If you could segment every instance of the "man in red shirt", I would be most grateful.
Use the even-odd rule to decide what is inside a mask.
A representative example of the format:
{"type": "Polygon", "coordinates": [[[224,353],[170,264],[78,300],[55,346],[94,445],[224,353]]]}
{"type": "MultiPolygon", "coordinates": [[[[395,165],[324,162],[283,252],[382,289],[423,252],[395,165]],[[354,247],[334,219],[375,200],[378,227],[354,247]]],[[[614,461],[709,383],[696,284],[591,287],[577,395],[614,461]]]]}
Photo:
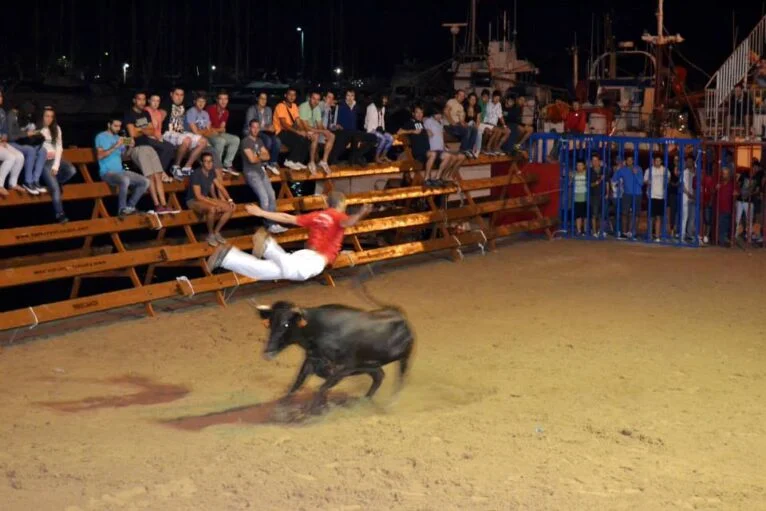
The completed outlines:
{"type": "Polygon", "coordinates": [[[229,115],[228,107],[229,97],[227,92],[223,90],[218,92],[215,104],[208,106],[206,110],[210,118],[210,125],[211,129],[215,134],[207,137],[222,162],[224,171],[233,175],[240,175],[233,170],[233,162],[240,145],[240,139],[236,136],[226,132],[229,115]]]}
{"type": "Polygon", "coordinates": [[[368,214],[372,208],[366,203],[357,214],[350,216],[345,214],[346,204],[345,196],[338,192],[331,192],[327,198],[328,209],[297,216],[282,213],[265,211],[255,205],[249,205],[245,208],[250,214],[280,223],[295,225],[308,229],[309,238],[305,249],[290,253],[284,251],[265,229],[261,228],[253,236],[253,255],[247,254],[235,247],[221,246],[207,259],[207,266],[211,272],[220,267],[259,280],[284,280],[304,281],[321,274],[325,267],[333,264],[341,248],[345,228],[353,226],[368,214]]]}
{"type": "Polygon", "coordinates": [[[586,112],[582,110],[579,102],[575,101],[572,105],[572,107],[567,115],[565,122],[565,131],[575,133],[585,133],[587,126],[587,116],[586,112]]]}

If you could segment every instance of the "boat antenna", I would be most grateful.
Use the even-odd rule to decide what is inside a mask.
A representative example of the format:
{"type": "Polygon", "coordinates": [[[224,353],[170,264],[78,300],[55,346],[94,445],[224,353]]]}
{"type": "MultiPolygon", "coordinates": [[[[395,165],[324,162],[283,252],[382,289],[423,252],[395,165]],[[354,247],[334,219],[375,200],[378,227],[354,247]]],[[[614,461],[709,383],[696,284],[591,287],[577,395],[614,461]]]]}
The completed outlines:
{"type": "Polygon", "coordinates": [[[517,4],[516,0],[514,0],[514,12],[513,21],[514,25],[513,30],[513,39],[514,47],[516,43],[517,31],[517,4]]]}

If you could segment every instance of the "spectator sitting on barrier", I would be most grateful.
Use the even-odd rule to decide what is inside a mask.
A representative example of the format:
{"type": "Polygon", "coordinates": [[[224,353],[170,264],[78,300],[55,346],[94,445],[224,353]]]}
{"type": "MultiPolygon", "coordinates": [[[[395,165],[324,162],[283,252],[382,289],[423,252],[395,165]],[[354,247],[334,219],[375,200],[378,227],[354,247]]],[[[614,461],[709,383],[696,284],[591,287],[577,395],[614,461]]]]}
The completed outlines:
{"type": "Polygon", "coordinates": [[[170,95],[172,102],[171,107],[164,121],[163,130],[163,139],[177,148],[173,168],[173,177],[178,180],[183,180],[183,177],[191,174],[193,166],[207,147],[207,140],[202,136],[185,130],[185,108],[183,104],[185,95],[184,90],[178,86],[171,89],[170,95]],[[183,157],[187,157],[185,166],[181,167],[183,157]]]}
{"type": "MultiPolygon", "coordinates": [[[[170,170],[175,152],[174,146],[168,142],[162,140],[162,123],[166,114],[163,110],[159,110],[159,96],[151,95],[151,106],[146,106],[147,100],[146,95],[142,92],[138,92],[134,95],[132,108],[124,115],[124,123],[130,137],[134,139],[136,146],[150,146],[156,151],[162,166],[163,170],[170,170]]],[[[165,182],[172,181],[164,172],[162,177],[165,182]]]]}
{"type": "Polygon", "coordinates": [[[305,281],[320,274],[328,266],[333,264],[341,248],[345,228],[354,226],[371,211],[371,205],[364,204],[359,212],[350,216],[345,213],[346,198],[340,192],[331,192],[327,198],[327,209],[297,216],[281,213],[267,212],[255,205],[247,205],[245,210],[252,215],[281,223],[300,226],[308,230],[307,248],[293,253],[286,253],[274,239],[269,236],[265,229],[259,229],[253,236],[253,255],[247,254],[234,247],[220,247],[207,260],[207,267],[211,272],[220,267],[248,277],[260,280],[280,280],[305,281]]]}
{"type": "MultiPolygon", "coordinates": [[[[708,244],[710,240],[711,231],[713,223],[714,203],[714,198],[716,187],[711,168],[707,168],[703,177],[701,185],[702,193],[702,204],[701,204],[703,215],[703,235],[702,240],[703,244],[708,244]]],[[[696,181],[694,187],[696,191],[696,181]]]]}
{"type": "Polygon", "coordinates": [[[386,163],[391,161],[387,156],[388,151],[391,147],[393,143],[393,136],[385,130],[386,107],[388,102],[388,96],[384,94],[380,96],[377,100],[373,100],[367,107],[365,119],[365,130],[370,134],[376,137],[377,141],[377,148],[375,154],[375,159],[376,163],[386,163]]]}
{"type": "Polygon", "coordinates": [[[465,110],[463,104],[466,98],[465,90],[459,89],[454,92],[454,97],[447,101],[444,110],[446,129],[447,133],[460,140],[460,151],[468,158],[478,158],[479,155],[473,152],[477,135],[477,128],[473,126],[468,125],[465,118],[465,110]]]}
{"type": "Polygon", "coordinates": [[[295,102],[296,100],[297,92],[295,88],[291,87],[285,92],[284,100],[275,107],[274,114],[274,123],[275,131],[281,143],[289,148],[289,152],[285,161],[284,165],[289,168],[295,170],[302,170],[308,168],[303,162],[308,161],[310,150],[310,133],[300,129],[296,122],[299,117],[299,109],[295,102]]]}
{"type": "Polygon", "coordinates": [[[640,167],[634,164],[634,159],[632,155],[626,155],[624,164],[613,177],[613,181],[619,183],[622,189],[622,196],[620,204],[621,214],[620,225],[618,229],[618,238],[624,238],[633,239],[634,233],[638,235],[637,226],[637,219],[640,212],[642,197],[641,195],[643,186],[643,174],[640,167]]]}
{"type": "Polygon", "coordinates": [[[682,180],[683,184],[682,207],[681,232],[684,241],[693,242],[695,237],[700,237],[696,229],[696,190],[694,186],[695,182],[695,171],[694,158],[688,156],[685,161],[685,166],[682,180]]]}
{"type": "Polygon", "coordinates": [[[295,120],[302,130],[308,133],[311,142],[310,149],[308,169],[312,176],[316,171],[317,164],[316,162],[320,142],[324,140],[324,145],[322,157],[318,164],[328,176],[331,172],[328,161],[329,156],[335,142],[335,135],[322,124],[322,113],[319,106],[320,98],[320,93],[316,91],[310,92],[306,101],[299,106],[299,118],[295,120]]]}
{"type": "Polygon", "coordinates": [[[460,167],[467,157],[463,152],[458,152],[448,151],[444,142],[444,126],[442,122],[442,117],[441,110],[435,109],[430,112],[432,114],[425,119],[423,123],[429,138],[429,155],[425,166],[426,182],[426,186],[444,186],[458,172],[460,167]],[[440,160],[438,172],[438,176],[435,180],[431,174],[433,166],[437,160],[440,160]]]}
{"type": "MultiPolygon", "coordinates": [[[[257,120],[253,119],[250,123],[250,134],[242,140],[242,163],[246,181],[257,197],[261,208],[266,211],[276,212],[276,198],[273,186],[263,164],[269,160],[269,154],[258,135],[260,126],[257,120]]],[[[273,234],[280,234],[288,229],[266,219],[265,224],[269,232],[273,234]]]]}
{"type": "Polygon", "coordinates": [[[236,136],[226,132],[229,115],[228,105],[229,101],[229,96],[228,92],[224,90],[220,90],[217,94],[215,104],[208,106],[206,110],[209,116],[212,135],[207,137],[211,145],[222,160],[223,171],[234,176],[240,175],[233,168],[234,159],[239,149],[240,143],[240,139],[236,136]]]}
{"type": "Polygon", "coordinates": [[[214,158],[214,167],[219,176],[225,171],[222,160],[222,155],[212,145],[210,139],[218,133],[212,128],[210,117],[205,108],[207,102],[206,91],[195,91],[193,95],[193,104],[191,108],[187,110],[184,119],[184,129],[188,132],[198,136],[203,137],[207,144],[207,152],[210,152],[214,158]]]}
{"type": "Polygon", "coordinates": [[[731,178],[731,172],[728,167],[724,167],[721,171],[720,181],[716,186],[716,210],[718,214],[718,237],[717,241],[719,245],[729,245],[730,241],[729,237],[731,228],[733,204],[733,199],[735,191],[734,181],[731,178]]]}
{"type": "Polygon", "coordinates": [[[37,196],[41,193],[42,189],[39,183],[46,163],[46,152],[42,143],[42,137],[37,131],[34,121],[34,107],[28,103],[18,106],[10,104],[7,115],[8,141],[24,154],[24,175],[22,188],[31,195],[37,196]]]}
{"type": "Polygon", "coordinates": [[[476,140],[472,152],[473,155],[478,156],[482,151],[482,142],[484,131],[480,126],[483,118],[478,102],[478,96],[474,93],[470,93],[464,103],[465,117],[469,127],[473,128],[477,131],[476,140]]]}
{"type": "Polygon", "coordinates": [[[753,186],[751,193],[751,198],[753,210],[753,217],[758,227],[758,233],[753,232],[753,243],[763,243],[763,223],[762,210],[764,183],[764,172],[757,157],[752,159],[753,178],[752,176],[753,186]]]}
{"type": "Polygon", "coordinates": [[[279,175],[279,169],[278,160],[281,149],[281,142],[275,133],[273,113],[271,108],[267,105],[268,101],[268,96],[265,92],[261,92],[257,98],[257,104],[249,107],[246,113],[246,122],[243,136],[247,137],[249,134],[250,121],[255,120],[259,121],[259,137],[270,156],[269,162],[265,163],[265,168],[270,171],[275,175],[279,175]]]}
{"type": "Polygon", "coordinates": [[[493,92],[491,100],[484,108],[482,116],[482,122],[479,126],[478,130],[486,132],[487,138],[485,154],[493,156],[503,155],[502,147],[507,141],[511,134],[510,130],[505,124],[501,102],[501,93],[497,90],[493,92]]]}
{"type": "Polygon", "coordinates": [[[585,222],[587,218],[588,184],[587,186],[587,171],[585,162],[579,159],[576,163],[576,171],[570,174],[570,178],[573,184],[573,195],[574,203],[573,212],[575,220],[576,231],[576,235],[581,236],[585,236],[585,222]]]}
{"type": "Polygon", "coordinates": [[[587,126],[587,115],[585,111],[581,109],[581,105],[578,101],[574,101],[571,108],[567,114],[565,122],[565,131],[573,133],[585,133],[587,126]]]}
{"type": "Polygon", "coordinates": [[[415,160],[419,161],[425,165],[428,159],[432,154],[430,150],[428,133],[424,126],[423,117],[424,115],[422,106],[416,105],[412,111],[412,117],[409,122],[404,124],[397,133],[397,135],[405,135],[409,137],[410,145],[413,157],[415,160]]]}
{"type": "Polygon", "coordinates": [[[601,214],[607,192],[607,182],[605,178],[605,169],[603,168],[601,159],[598,154],[593,154],[591,159],[590,180],[590,212],[592,235],[599,237],[603,236],[603,228],[601,214]]]}
{"type": "Polygon", "coordinates": [[[662,226],[662,220],[664,215],[665,205],[665,197],[667,182],[669,177],[669,173],[663,164],[661,156],[655,156],[651,167],[646,169],[644,176],[644,183],[649,184],[649,196],[650,200],[647,221],[647,227],[649,231],[649,235],[656,242],[661,242],[662,226]],[[652,219],[655,227],[652,230],[652,219]]]}
{"type": "Polygon", "coordinates": [[[8,177],[8,184],[9,188],[21,192],[25,189],[18,185],[18,179],[22,170],[25,166],[25,160],[28,154],[33,158],[35,153],[30,147],[30,154],[21,146],[9,141],[9,132],[8,115],[3,107],[3,93],[0,89],[0,160],[2,163],[0,166],[0,196],[7,197],[9,193],[5,186],[5,181],[8,177]]]}
{"type": "Polygon", "coordinates": [[[373,135],[363,130],[358,129],[358,105],[355,100],[355,93],[354,89],[346,89],[344,101],[339,104],[338,109],[338,117],[337,121],[344,131],[353,135],[351,144],[350,161],[351,165],[357,165],[364,166],[368,163],[366,159],[365,154],[371,150],[375,145],[378,139],[373,135]]]}
{"type": "Polygon", "coordinates": [[[135,145],[134,139],[126,139],[118,135],[122,128],[122,120],[113,116],[107,126],[107,130],[98,134],[95,139],[95,144],[99,166],[99,173],[102,180],[110,185],[118,188],[118,210],[119,216],[127,216],[136,213],[136,205],[150,185],[150,180],[139,174],[124,169],[122,159],[128,156],[127,151],[135,145]],[[129,187],[134,190],[128,200],[129,187]]]}
{"type": "Polygon", "coordinates": [[[226,243],[226,239],[220,234],[222,229],[232,216],[236,206],[215,172],[213,156],[209,153],[203,153],[201,160],[202,165],[192,173],[189,183],[186,199],[187,207],[205,218],[208,234],[206,240],[208,244],[215,247],[220,244],[226,243]]]}
{"type": "Polygon", "coordinates": [[[67,223],[69,219],[65,216],[61,196],[61,186],[72,178],[76,172],[74,166],[69,162],[62,160],[63,146],[62,130],[57,124],[55,111],[52,106],[44,106],[42,113],[42,117],[38,125],[39,132],[44,138],[43,146],[46,151],[46,163],[41,178],[46,187],[40,189],[51,193],[52,203],[57,223],[67,223]]]}

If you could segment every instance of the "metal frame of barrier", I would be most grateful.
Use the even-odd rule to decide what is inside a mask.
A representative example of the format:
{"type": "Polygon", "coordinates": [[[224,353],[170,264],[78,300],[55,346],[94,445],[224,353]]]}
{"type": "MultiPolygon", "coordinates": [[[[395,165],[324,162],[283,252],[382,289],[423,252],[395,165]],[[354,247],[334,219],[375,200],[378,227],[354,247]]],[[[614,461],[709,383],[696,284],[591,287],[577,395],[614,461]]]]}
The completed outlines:
{"type": "Polygon", "coordinates": [[[700,201],[688,199],[702,197],[702,179],[694,179],[692,186],[687,186],[687,177],[684,171],[686,157],[693,158],[694,176],[700,178],[702,170],[702,141],[695,139],[652,138],[548,133],[536,133],[529,139],[529,162],[559,161],[560,170],[560,198],[561,232],[565,237],[595,239],[607,239],[609,233],[623,240],[680,246],[700,246],[701,209],[700,201]],[[626,194],[624,176],[615,181],[616,170],[622,169],[627,156],[634,156],[634,167],[638,168],[640,177],[638,193],[626,194]],[[584,207],[576,205],[584,202],[575,200],[575,184],[578,183],[578,196],[583,193],[580,184],[585,181],[585,198],[584,207]],[[603,177],[593,175],[593,159],[596,155],[600,159],[603,177]],[[664,172],[651,172],[655,156],[660,158],[664,172]],[[577,161],[585,162],[584,176],[577,178],[577,161]],[[656,214],[657,200],[662,200],[662,215],[656,214]],[[633,198],[631,205],[622,200],[625,194],[633,198]],[[653,186],[656,179],[663,179],[660,189],[653,186]],[[668,191],[671,187],[676,189],[674,198],[670,198],[668,191]],[[640,223],[646,219],[646,227],[641,234],[640,223]],[[624,209],[630,207],[629,219],[624,216],[624,209]],[[677,156],[679,161],[671,169],[671,163],[677,156]],[[653,189],[656,195],[662,194],[662,199],[652,197],[653,189]],[[670,179],[677,172],[676,179],[670,179]]]}

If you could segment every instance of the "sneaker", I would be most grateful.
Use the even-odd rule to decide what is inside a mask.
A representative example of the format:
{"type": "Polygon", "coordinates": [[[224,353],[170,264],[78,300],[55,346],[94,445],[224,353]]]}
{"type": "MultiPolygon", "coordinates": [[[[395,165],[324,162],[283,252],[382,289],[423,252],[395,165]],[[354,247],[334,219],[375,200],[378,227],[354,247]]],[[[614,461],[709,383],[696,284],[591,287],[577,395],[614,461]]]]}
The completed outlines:
{"type": "Polygon", "coordinates": [[[38,184],[33,186],[35,186],[35,188],[39,194],[43,194],[48,193],[48,189],[38,184]]]}
{"type": "Polygon", "coordinates": [[[208,269],[211,273],[220,267],[226,256],[230,250],[232,246],[220,246],[206,259],[206,265],[208,269]]]}
{"type": "Polygon", "coordinates": [[[219,244],[226,244],[227,242],[226,238],[224,237],[219,233],[215,233],[214,235],[219,244]]]}
{"type": "Polygon", "coordinates": [[[24,190],[31,195],[36,196],[40,194],[40,193],[34,185],[32,185],[24,184],[23,186],[24,190]]]}
{"type": "Polygon", "coordinates": [[[265,168],[270,171],[275,175],[279,176],[280,172],[278,166],[274,163],[269,163],[265,165],[265,168]]]}
{"type": "Polygon", "coordinates": [[[325,161],[320,161],[319,165],[324,171],[327,175],[330,175],[331,174],[331,170],[329,164],[325,161]]]}
{"type": "Polygon", "coordinates": [[[662,240],[658,237],[655,237],[654,240],[655,243],[660,243],[661,241],[662,240]]]}
{"type": "Polygon", "coordinates": [[[302,167],[297,164],[297,163],[290,160],[285,160],[284,166],[293,170],[301,170],[302,167]]]}
{"type": "Polygon", "coordinates": [[[154,212],[158,215],[162,215],[169,214],[170,212],[168,207],[159,205],[160,206],[155,206],[155,208],[154,212]]]}
{"type": "Polygon", "coordinates": [[[288,231],[288,229],[282,226],[277,224],[273,224],[268,228],[268,232],[272,234],[280,234],[288,231]]]}
{"type": "Polygon", "coordinates": [[[240,173],[236,171],[231,167],[225,167],[223,170],[223,172],[231,175],[235,177],[240,175],[240,173]]]}
{"type": "Polygon", "coordinates": [[[128,206],[119,211],[119,216],[122,217],[129,216],[134,214],[137,212],[135,208],[128,206]]]}
{"type": "Polygon", "coordinates": [[[189,166],[186,166],[181,169],[181,173],[185,176],[190,176],[193,172],[193,168],[189,166]]]}
{"type": "Polygon", "coordinates": [[[217,247],[219,244],[219,242],[215,234],[209,234],[206,238],[207,244],[213,247],[217,247]]]}
{"type": "Polygon", "coordinates": [[[172,167],[172,175],[175,180],[179,181],[183,181],[184,177],[183,172],[180,166],[175,165],[173,166],[172,167]]]}
{"type": "Polygon", "coordinates": [[[252,241],[253,245],[252,254],[259,259],[262,258],[266,247],[267,241],[271,238],[265,228],[259,228],[252,237],[252,241]]]}
{"type": "Polygon", "coordinates": [[[308,165],[308,169],[310,173],[312,176],[316,174],[316,164],[315,164],[312,162],[311,161],[308,165]]]}
{"type": "Polygon", "coordinates": [[[308,168],[307,165],[304,164],[299,162],[293,162],[293,163],[297,168],[299,170],[304,170],[308,168]]]}
{"type": "Polygon", "coordinates": [[[63,224],[68,223],[69,219],[67,218],[65,214],[61,214],[56,217],[56,222],[60,224],[63,224]]]}

